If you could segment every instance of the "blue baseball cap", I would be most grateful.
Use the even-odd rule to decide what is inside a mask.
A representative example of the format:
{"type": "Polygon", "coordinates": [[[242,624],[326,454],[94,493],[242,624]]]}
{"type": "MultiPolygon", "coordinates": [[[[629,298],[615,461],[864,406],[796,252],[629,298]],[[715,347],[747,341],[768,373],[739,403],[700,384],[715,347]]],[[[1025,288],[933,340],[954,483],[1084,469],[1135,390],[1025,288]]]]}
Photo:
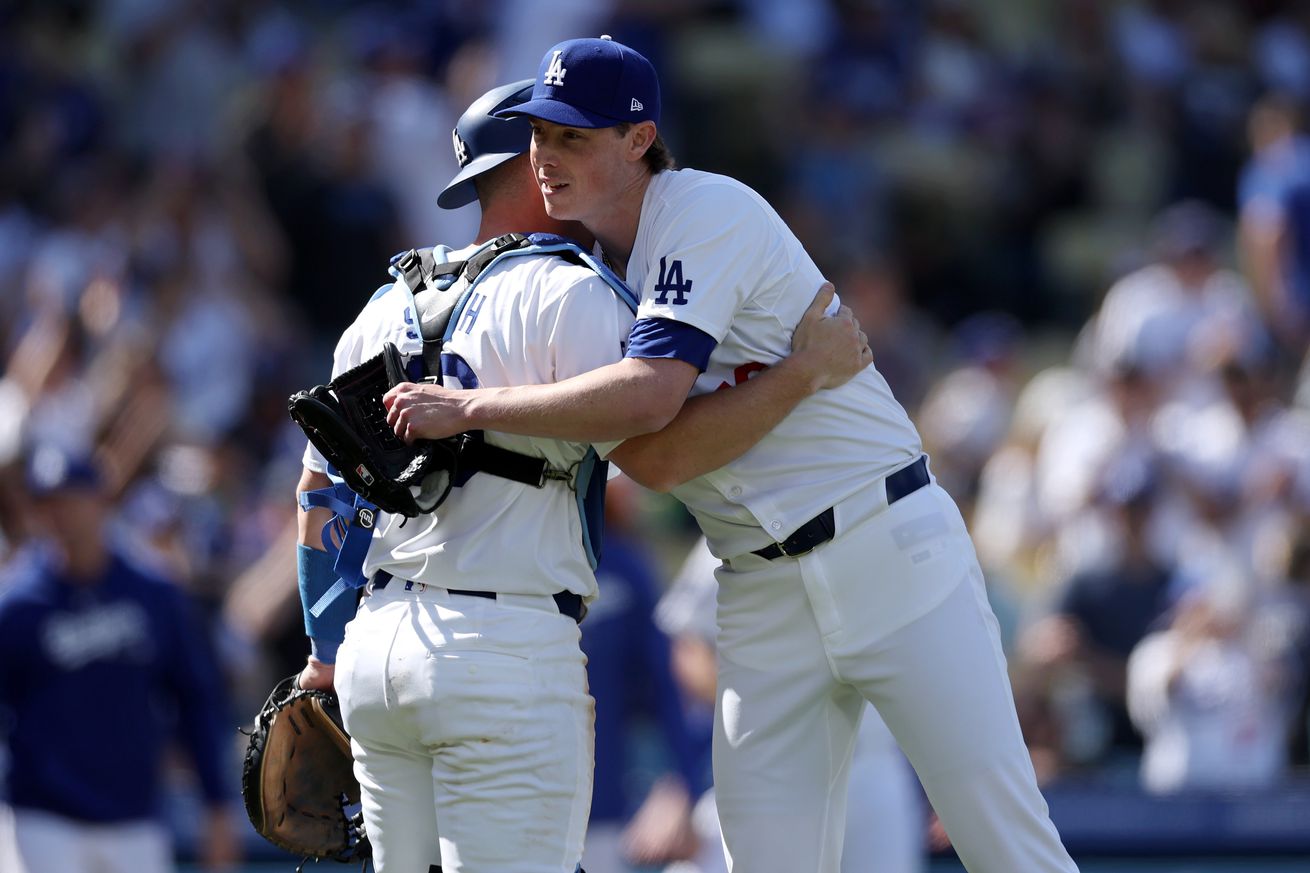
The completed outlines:
{"type": "Polygon", "coordinates": [[[491,89],[471,105],[460,118],[452,132],[452,146],[460,169],[438,196],[438,206],[447,209],[456,209],[477,199],[474,178],[526,152],[530,147],[531,127],[526,118],[500,116],[493,113],[523,104],[533,92],[533,80],[525,80],[491,89]]]}
{"type": "Polygon", "coordinates": [[[621,123],[658,122],[660,115],[660,87],[654,67],[644,56],[628,47],[604,36],[569,40],[559,43],[547,51],[540,65],[530,99],[526,103],[494,113],[503,118],[525,115],[572,127],[585,128],[607,128],[621,123]]]}

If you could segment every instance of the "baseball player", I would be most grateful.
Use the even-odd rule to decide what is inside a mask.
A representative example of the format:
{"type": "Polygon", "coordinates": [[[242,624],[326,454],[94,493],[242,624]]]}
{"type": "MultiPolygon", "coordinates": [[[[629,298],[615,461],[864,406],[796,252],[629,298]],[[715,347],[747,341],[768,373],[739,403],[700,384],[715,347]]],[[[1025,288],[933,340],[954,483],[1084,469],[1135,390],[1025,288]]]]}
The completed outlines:
{"type": "MultiPolygon", "coordinates": [[[[660,476],[638,481],[669,489],[693,511],[717,558],[719,675],[713,770],[724,841],[731,869],[753,873],[838,872],[851,752],[865,700],[874,704],[915,769],[967,869],[975,873],[1049,873],[1076,870],[1048,816],[1019,727],[997,629],[971,541],[954,501],[934,482],[916,429],[872,366],[838,389],[812,394],[746,454],[705,475],[689,476],[680,456],[701,456],[692,440],[681,443],[660,476]]],[[[663,426],[685,399],[744,381],[777,363],[822,274],[773,209],[754,191],[726,176],[674,168],[657,130],[661,98],[656,73],[644,56],[602,37],[555,45],[542,59],[531,100],[508,113],[533,118],[532,164],[549,216],[582,221],[609,262],[643,297],[623,361],[554,385],[462,393],[405,384],[388,393],[389,418],[402,438],[442,435],[473,428],[616,440],[663,426]]]]}
{"type": "Polygon", "coordinates": [[[223,771],[229,750],[221,674],[193,605],[175,580],[161,577],[113,531],[114,504],[101,470],[89,456],[46,443],[31,452],[27,473],[28,506],[43,536],[7,565],[0,581],[0,873],[173,873],[175,867],[169,830],[161,816],[167,801],[166,750],[174,733],[184,742],[206,803],[197,847],[205,870],[232,869],[241,851],[228,806],[230,791],[223,771]]]}
{"type": "MultiPolygon", "coordinates": [[[[414,519],[378,514],[361,572],[370,580],[357,611],[353,597],[340,597],[320,613],[310,607],[336,586],[335,560],[322,546],[320,530],[331,520],[326,509],[309,509],[300,513],[300,580],[312,655],[299,680],[304,687],[325,688],[336,684],[361,786],[363,813],[378,873],[408,873],[439,865],[447,873],[573,873],[581,856],[591,792],[594,704],[588,693],[577,623],[597,591],[591,554],[598,541],[594,495],[606,479],[588,443],[485,433],[486,443],[545,462],[550,475],[531,485],[482,470],[469,477],[437,511],[414,519]]],[[[634,315],[622,284],[576,246],[567,258],[546,250],[492,260],[481,270],[439,358],[443,385],[467,388],[553,382],[619,360],[634,315]]],[[[484,255],[512,230],[586,234],[581,228],[546,217],[525,152],[531,135],[526,120],[499,120],[491,113],[525,101],[531,81],[494,89],[471,106],[454,130],[453,143],[460,170],[438,199],[448,209],[478,199],[483,213],[476,243],[462,250],[434,249],[434,261],[459,262],[484,255]]],[[[785,375],[738,391],[785,412],[821,385],[844,382],[865,365],[852,319],[820,317],[831,290],[815,300],[785,375]]],[[[354,367],[393,341],[413,371],[423,359],[409,275],[399,267],[400,281],[379,291],[339,340],[333,375],[354,367]]],[[[299,489],[303,496],[330,486],[325,459],[310,447],[299,489]]],[[[694,426],[732,427],[707,405],[687,416],[694,426]]]]}

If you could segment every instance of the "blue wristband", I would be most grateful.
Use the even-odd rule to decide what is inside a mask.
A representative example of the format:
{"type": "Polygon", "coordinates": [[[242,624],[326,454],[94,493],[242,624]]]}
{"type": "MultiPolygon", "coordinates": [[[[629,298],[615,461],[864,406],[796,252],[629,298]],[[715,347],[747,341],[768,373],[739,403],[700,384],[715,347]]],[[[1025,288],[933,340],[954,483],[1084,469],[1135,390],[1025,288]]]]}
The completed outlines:
{"type": "Polygon", "coordinates": [[[323,664],[334,664],[336,659],[339,643],[334,641],[331,641],[310,637],[311,656],[316,660],[323,664]]]}
{"type": "Polygon", "coordinates": [[[297,549],[299,586],[305,630],[316,658],[326,664],[335,662],[336,648],[344,639],[344,626],[354,617],[356,610],[356,599],[353,591],[345,592],[334,600],[316,617],[310,614],[310,608],[336,583],[335,558],[327,552],[300,544],[297,549]]]}

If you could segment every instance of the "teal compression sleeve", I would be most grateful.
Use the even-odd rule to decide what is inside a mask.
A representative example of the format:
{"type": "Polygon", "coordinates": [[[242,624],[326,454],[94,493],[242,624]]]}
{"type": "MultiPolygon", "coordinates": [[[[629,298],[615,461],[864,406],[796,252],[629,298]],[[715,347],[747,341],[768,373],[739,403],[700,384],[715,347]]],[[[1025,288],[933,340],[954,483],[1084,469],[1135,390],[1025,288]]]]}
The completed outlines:
{"type": "Polygon", "coordinates": [[[338,579],[334,568],[335,558],[326,552],[300,544],[298,548],[298,580],[304,620],[305,631],[311,642],[311,652],[316,659],[325,664],[335,663],[337,647],[344,639],[344,627],[354,616],[356,609],[355,591],[347,591],[337,598],[317,617],[311,616],[310,609],[338,579]]]}

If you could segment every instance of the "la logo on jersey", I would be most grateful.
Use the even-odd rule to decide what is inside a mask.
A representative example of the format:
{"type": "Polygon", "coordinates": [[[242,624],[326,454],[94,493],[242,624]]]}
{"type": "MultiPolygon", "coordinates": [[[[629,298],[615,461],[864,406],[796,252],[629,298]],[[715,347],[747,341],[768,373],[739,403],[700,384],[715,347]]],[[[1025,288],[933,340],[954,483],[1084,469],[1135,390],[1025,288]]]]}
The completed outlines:
{"type": "Polygon", "coordinates": [[[460,137],[457,129],[452,129],[452,141],[454,150],[458,165],[462,168],[469,162],[469,156],[466,143],[460,137]]]}
{"type": "Polygon", "coordinates": [[[659,304],[665,304],[670,302],[669,297],[670,293],[674,294],[673,305],[684,305],[688,302],[685,296],[691,293],[692,287],[692,280],[688,279],[684,280],[682,263],[680,259],[676,259],[666,266],[666,257],[661,257],[659,267],[659,276],[658,281],[653,290],[658,293],[655,302],[659,304]]]}
{"type": "Polygon", "coordinates": [[[562,86],[564,78],[567,72],[566,68],[562,65],[562,51],[558,50],[553,53],[552,61],[543,78],[543,85],[562,86]]]}

